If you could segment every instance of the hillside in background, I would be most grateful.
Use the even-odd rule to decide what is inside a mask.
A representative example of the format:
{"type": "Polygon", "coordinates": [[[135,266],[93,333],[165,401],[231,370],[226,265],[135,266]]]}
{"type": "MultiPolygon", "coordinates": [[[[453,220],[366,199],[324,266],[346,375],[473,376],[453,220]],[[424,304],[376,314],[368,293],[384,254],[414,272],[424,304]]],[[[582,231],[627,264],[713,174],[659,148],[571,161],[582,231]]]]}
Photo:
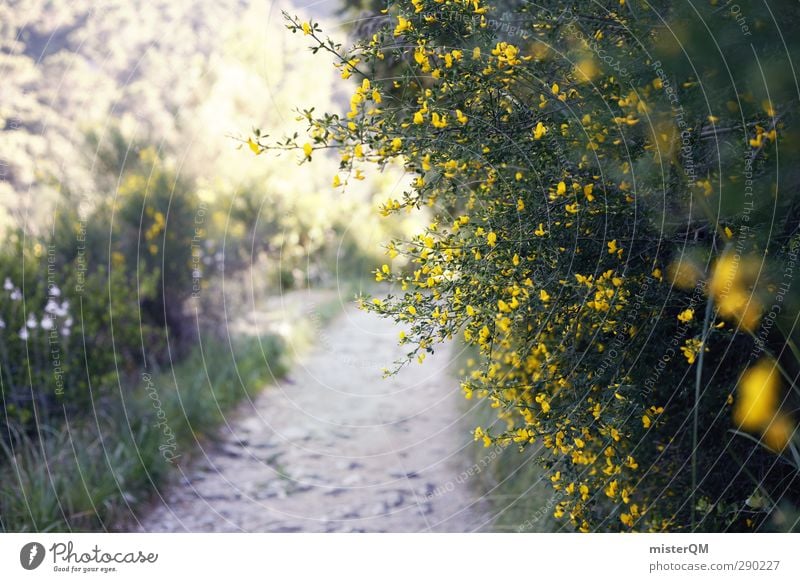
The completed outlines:
{"type": "MultiPolygon", "coordinates": [[[[295,155],[257,159],[242,153],[233,137],[247,136],[254,123],[281,136],[295,131],[295,108],[324,108],[332,103],[336,70],[321,59],[314,59],[300,38],[286,34],[279,7],[245,1],[191,2],[187,0],[131,3],[123,0],[105,2],[32,0],[0,4],[0,71],[4,80],[0,105],[0,145],[3,179],[0,183],[0,227],[23,227],[34,234],[50,228],[61,191],[91,200],[114,194],[123,159],[139,147],[156,147],[160,157],[174,164],[182,177],[195,181],[200,196],[210,199],[252,189],[286,214],[287,204],[316,209],[303,214],[303,227],[319,238],[335,220],[333,208],[319,199],[331,195],[330,181],[336,167],[333,161],[324,169],[299,174],[295,155]]],[[[348,189],[336,203],[351,212],[370,201],[373,185],[348,189]]]]}

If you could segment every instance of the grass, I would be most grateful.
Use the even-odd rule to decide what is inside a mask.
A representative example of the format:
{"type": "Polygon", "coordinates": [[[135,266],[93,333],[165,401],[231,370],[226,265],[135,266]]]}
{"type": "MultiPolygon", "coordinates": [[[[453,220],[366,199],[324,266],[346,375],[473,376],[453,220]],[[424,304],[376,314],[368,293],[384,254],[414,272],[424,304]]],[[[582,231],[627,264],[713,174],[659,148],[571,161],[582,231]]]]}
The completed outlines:
{"type": "MultiPolygon", "coordinates": [[[[36,437],[20,434],[11,439],[12,444],[0,444],[0,531],[79,531],[118,530],[129,526],[132,510],[149,499],[156,487],[164,485],[178,471],[170,459],[178,459],[181,464],[190,457],[197,439],[212,438],[228,412],[245,398],[254,396],[270,382],[286,373],[291,364],[289,341],[277,335],[242,337],[232,341],[207,336],[194,351],[170,369],[156,372],[134,386],[124,387],[95,405],[96,415],[89,412],[76,419],[69,419],[57,427],[43,426],[36,437]]],[[[296,353],[298,346],[311,345],[318,329],[339,312],[339,303],[331,301],[316,308],[314,321],[300,319],[291,331],[291,353],[296,353]]]]}

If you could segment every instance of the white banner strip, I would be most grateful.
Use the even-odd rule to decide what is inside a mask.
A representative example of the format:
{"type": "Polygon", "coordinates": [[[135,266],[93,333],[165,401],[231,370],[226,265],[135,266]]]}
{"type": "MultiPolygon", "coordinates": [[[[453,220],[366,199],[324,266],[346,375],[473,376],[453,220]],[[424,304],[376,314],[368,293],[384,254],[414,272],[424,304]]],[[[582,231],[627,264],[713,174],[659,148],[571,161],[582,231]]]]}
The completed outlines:
{"type": "Polygon", "coordinates": [[[408,582],[440,579],[454,581],[519,579],[534,580],[566,580],[596,580],[599,573],[612,580],[706,580],[727,579],[780,581],[800,579],[798,537],[788,534],[425,534],[5,534],[0,537],[0,580],[19,581],[82,579],[125,581],[160,580],[220,580],[226,582],[257,580],[379,582],[408,582]]]}

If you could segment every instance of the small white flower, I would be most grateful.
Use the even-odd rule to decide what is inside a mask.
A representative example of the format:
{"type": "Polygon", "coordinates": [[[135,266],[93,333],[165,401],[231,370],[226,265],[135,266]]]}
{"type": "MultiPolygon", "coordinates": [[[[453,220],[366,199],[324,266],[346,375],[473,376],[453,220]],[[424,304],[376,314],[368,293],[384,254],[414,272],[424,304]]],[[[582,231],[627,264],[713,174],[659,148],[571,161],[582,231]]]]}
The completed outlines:
{"type": "Polygon", "coordinates": [[[59,311],[59,307],[57,303],[52,299],[49,299],[44,309],[45,312],[49,314],[57,314],[59,311]]]}
{"type": "Polygon", "coordinates": [[[60,290],[57,286],[53,285],[49,290],[49,294],[54,297],[58,297],[62,294],[60,290]]]}
{"type": "Polygon", "coordinates": [[[35,316],[31,313],[28,318],[26,324],[28,328],[33,329],[37,327],[38,323],[35,316]]]}
{"type": "Polygon", "coordinates": [[[20,339],[24,340],[22,341],[27,341],[29,337],[29,335],[28,331],[24,326],[19,332],[18,334],[20,339]]]}
{"type": "Polygon", "coordinates": [[[14,286],[10,279],[11,278],[6,277],[4,283],[4,288],[7,292],[8,291],[12,290],[14,286]]]}
{"type": "Polygon", "coordinates": [[[11,292],[10,297],[12,300],[17,301],[21,299],[22,297],[21,291],[16,288],[11,292]]]}
{"type": "Polygon", "coordinates": [[[44,317],[41,322],[41,328],[45,330],[49,330],[53,328],[53,322],[51,318],[49,317],[44,317]]]}
{"type": "Polygon", "coordinates": [[[64,322],[64,326],[67,328],[71,327],[73,323],[73,319],[70,317],[68,317],[64,322]]]}
{"type": "Polygon", "coordinates": [[[61,335],[64,337],[68,337],[71,333],[70,329],[65,327],[64,326],[61,330],[61,335]]]}
{"type": "Polygon", "coordinates": [[[0,329],[4,329],[6,326],[4,320],[0,319],[0,329]]]}

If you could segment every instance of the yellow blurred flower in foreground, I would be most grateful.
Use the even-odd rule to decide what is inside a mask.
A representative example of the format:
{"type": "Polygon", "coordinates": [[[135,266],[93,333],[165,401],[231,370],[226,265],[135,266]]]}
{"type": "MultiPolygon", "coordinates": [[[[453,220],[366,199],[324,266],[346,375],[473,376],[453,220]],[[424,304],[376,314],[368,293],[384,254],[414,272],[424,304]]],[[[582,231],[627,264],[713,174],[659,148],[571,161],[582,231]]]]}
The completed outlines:
{"type": "Polygon", "coordinates": [[[764,431],[762,437],[762,442],[771,449],[777,452],[782,452],[790,441],[796,428],[793,422],[789,416],[785,414],[780,414],[774,419],[764,431]]]}
{"type": "Polygon", "coordinates": [[[737,397],[733,412],[733,420],[739,427],[751,432],[759,431],[768,425],[775,415],[780,385],[779,372],[774,361],[768,358],[763,358],[744,373],[738,385],[737,397]]]}
{"type": "Polygon", "coordinates": [[[675,287],[685,290],[691,290],[702,276],[701,270],[689,259],[683,258],[671,263],[667,270],[669,279],[675,287]]]}
{"type": "Polygon", "coordinates": [[[755,330],[760,321],[763,309],[762,303],[752,289],[758,280],[760,269],[760,263],[755,257],[746,257],[742,258],[732,252],[725,252],[717,261],[708,284],[708,291],[712,295],[721,315],[726,318],[735,320],[746,330],[751,331],[755,330]]]}

